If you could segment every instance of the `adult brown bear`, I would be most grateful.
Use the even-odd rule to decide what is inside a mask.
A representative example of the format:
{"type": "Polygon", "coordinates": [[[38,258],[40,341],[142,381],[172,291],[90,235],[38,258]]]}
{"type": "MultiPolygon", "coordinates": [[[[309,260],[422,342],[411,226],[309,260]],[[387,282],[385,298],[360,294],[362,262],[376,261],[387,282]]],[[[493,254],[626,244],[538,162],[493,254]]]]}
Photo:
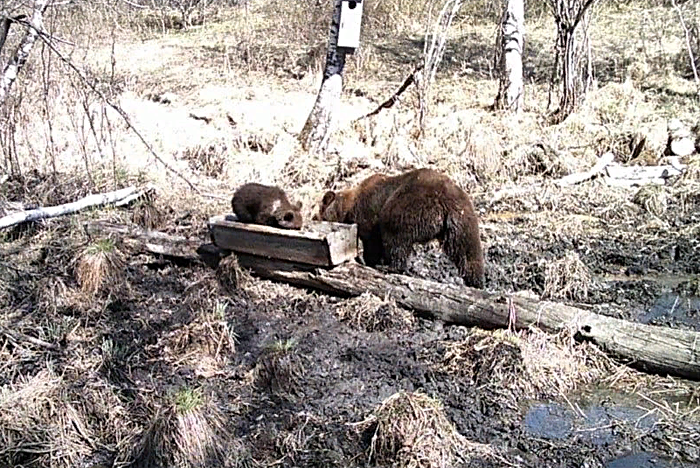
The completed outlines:
{"type": "Polygon", "coordinates": [[[479,232],[479,221],[469,195],[455,184],[448,176],[431,169],[412,170],[395,176],[374,174],[350,189],[326,192],[321,202],[319,212],[313,219],[328,221],[357,224],[359,236],[364,246],[364,260],[367,265],[374,266],[384,260],[393,270],[404,271],[414,243],[424,243],[434,239],[441,240],[444,253],[455,263],[466,285],[480,289],[484,287],[484,258],[479,232]]]}
{"type": "Polygon", "coordinates": [[[234,194],[231,202],[233,211],[240,222],[266,225],[280,228],[300,230],[303,223],[301,212],[302,205],[300,201],[293,205],[289,201],[284,191],[276,186],[270,186],[257,183],[249,183],[240,187],[234,194]]]}

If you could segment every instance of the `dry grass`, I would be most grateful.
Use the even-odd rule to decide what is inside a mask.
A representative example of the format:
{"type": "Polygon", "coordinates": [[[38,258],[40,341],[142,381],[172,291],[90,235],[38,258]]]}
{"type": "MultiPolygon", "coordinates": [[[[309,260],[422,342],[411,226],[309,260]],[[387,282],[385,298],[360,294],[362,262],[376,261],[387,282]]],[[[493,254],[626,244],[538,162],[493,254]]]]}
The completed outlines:
{"type": "Polygon", "coordinates": [[[361,428],[369,428],[372,432],[369,460],[379,466],[392,466],[402,468],[445,468],[453,466],[458,459],[468,460],[471,454],[478,452],[483,456],[493,456],[495,452],[490,448],[471,443],[458,433],[446,416],[441,402],[420,392],[407,393],[399,392],[390,396],[365,420],[357,425],[361,428]]]}
{"type": "Polygon", "coordinates": [[[280,398],[294,401],[302,392],[303,375],[308,364],[306,358],[298,353],[296,339],[290,338],[288,339],[279,339],[269,343],[263,354],[257,362],[255,380],[256,387],[263,389],[280,398]]]}
{"type": "Polygon", "coordinates": [[[125,263],[125,256],[118,247],[115,241],[109,238],[97,240],[86,247],[76,256],[74,269],[75,277],[83,292],[90,296],[94,296],[103,291],[116,292],[123,286],[125,263]]]}
{"type": "Polygon", "coordinates": [[[568,299],[576,301],[581,301],[586,299],[588,294],[588,290],[591,283],[591,275],[589,269],[581,260],[578,253],[569,250],[564,257],[548,264],[545,273],[545,283],[544,287],[543,298],[556,299],[568,299]]]}
{"type": "Polygon", "coordinates": [[[634,195],[633,202],[639,205],[651,214],[657,217],[662,217],[666,212],[668,205],[668,201],[670,197],[669,191],[665,186],[647,185],[639,189],[634,195]]]}
{"type": "Polygon", "coordinates": [[[351,327],[369,332],[382,331],[395,328],[404,330],[413,328],[416,322],[415,317],[408,311],[396,305],[394,301],[381,299],[370,293],[365,293],[355,298],[350,299],[339,304],[335,307],[335,312],[339,320],[348,323],[351,327]]]}
{"type": "Polygon", "coordinates": [[[237,258],[235,254],[231,253],[220,261],[217,267],[216,274],[217,281],[223,292],[228,294],[232,294],[239,289],[250,283],[252,279],[251,275],[247,270],[243,269],[239,266],[237,258]]]}
{"type": "Polygon", "coordinates": [[[177,389],[170,396],[166,405],[155,409],[148,426],[141,435],[139,442],[135,444],[131,456],[137,464],[148,466],[155,464],[164,464],[171,466],[201,467],[221,463],[224,457],[223,428],[224,417],[217,402],[205,395],[201,389],[185,386],[177,389]]]}
{"type": "Polygon", "coordinates": [[[41,466],[72,467],[80,460],[94,453],[97,439],[110,444],[121,440],[120,420],[125,417],[125,408],[107,387],[90,387],[79,394],[69,381],[47,369],[31,377],[20,378],[16,384],[0,388],[0,448],[0,462],[5,466],[16,466],[20,464],[37,464],[41,466]],[[93,424],[94,419],[101,421],[100,425],[93,424]]]}
{"type": "Polygon", "coordinates": [[[565,395],[579,386],[600,378],[610,370],[610,361],[592,346],[585,344],[575,344],[573,339],[568,333],[552,336],[536,330],[515,335],[508,331],[502,330],[490,332],[473,329],[461,341],[443,342],[445,349],[443,360],[435,369],[487,389],[488,394],[502,403],[517,408],[521,399],[551,398],[565,395]]]}

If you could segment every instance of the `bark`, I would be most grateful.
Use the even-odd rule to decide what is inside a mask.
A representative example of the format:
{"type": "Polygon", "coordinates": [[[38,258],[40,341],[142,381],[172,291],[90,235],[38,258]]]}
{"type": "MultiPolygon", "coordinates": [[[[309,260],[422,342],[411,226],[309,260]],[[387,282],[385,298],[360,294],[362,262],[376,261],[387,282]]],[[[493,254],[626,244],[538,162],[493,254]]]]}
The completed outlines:
{"type": "Polygon", "coordinates": [[[150,188],[139,190],[135,187],[128,187],[128,188],[106,193],[89,195],[74,202],[50,207],[42,207],[30,210],[12,213],[0,218],[0,229],[9,227],[26,222],[56,217],[77,212],[85,209],[113,203],[119,206],[123,206],[144,195],[150,188]]]}
{"type": "Polygon", "coordinates": [[[323,79],[317,98],[304,126],[298,137],[303,149],[312,153],[325,152],[334,124],[334,111],[340,99],[343,84],[342,75],[344,68],[347,49],[337,46],[341,7],[342,0],[336,0],[331,22],[329,41],[323,79]]]}
{"type": "Polygon", "coordinates": [[[548,109],[551,104],[552,93],[558,82],[561,94],[558,107],[553,114],[554,123],[560,123],[574,111],[592,84],[592,63],[591,50],[587,33],[587,20],[590,9],[598,0],[575,0],[571,1],[557,0],[549,0],[552,7],[557,28],[557,40],[555,50],[555,61],[550,84],[549,100],[547,105],[548,109]],[[576,37],[579,31],[581,38],[576,37]],[[583,23],[583,28],[578,27],[583,23]]]}
{"type": "Polygon", "coordinates": [[[498,65],[500,78],[499,83],[499,89],[494,107],[519,112],[523,105],[523,91],[524,93],[522,58],[525,31],[524,18],[524,0],[508,0],[503,16],[499,38],[499,61],[498,65]]]}
{"type": "Polygon", "coordinates": [[[19,72],[26,62],[40,31],[43,31],[43,14],[48,5],[49,0],[35,0],[33,14],[29,22],[30,26],[15,53],[6,66],[0,79],[0,107],[4,106],[6,100],[12,85],[16,79],[19,72]]]}

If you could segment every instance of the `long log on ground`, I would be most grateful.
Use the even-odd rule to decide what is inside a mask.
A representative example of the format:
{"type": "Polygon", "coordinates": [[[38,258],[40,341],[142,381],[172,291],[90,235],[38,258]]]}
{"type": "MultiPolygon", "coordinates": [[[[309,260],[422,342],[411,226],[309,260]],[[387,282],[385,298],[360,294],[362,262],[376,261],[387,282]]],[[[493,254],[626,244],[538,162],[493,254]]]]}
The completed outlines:
{"type": "Polygon", "coordinates": [[[201,243],[200,239],[194,240],[181,236],[170,235],[159,231],[143,229],[135,226],[129,226],[101,221],[93,221],[85,224],[86,233],[96,235],[112,234],[119,235],[125,245],[135,250],[151,254],[177,258],[189,261],[198,261],[202,259],[197,250],[201,243]]]}
{"type": "Polygon", "coordinates": [[[42,207],[30,210],[15,212],[0,218],[0,229],[9,227],[26,222],[56,217],[74,213],[89,208],[111,204],[118,206],[122,206],[129,203],[142,196],[153,188],[149,186],[139,190],[137,187],[130,187],[106,193],[89,195],[74,202],[48,207],[42,207]]]}
{"type": "MultiPolygon", "coordinates": [[[[486,328],[506,328],[512,323],[517,329],[526,329],[533,326],[554,334],[570,328],[578,339],[591,341],[630,366],[649,372],[675,375],[700,381],[700,333],[636,323],[592,313],[578,308],[547,301],[537,301],[516,295],[494,293],[395,274],[384,274],[374,269],[350,262],[328,270],[271,259],[236,253],[241,266],[252,269],[257,276],[346,297],[369,292],[379,297],[394,299],[399,305],[413,310],[422,315],[449,323],[486,328]]],[[[130,244],[143,251],[159,255],[163,254],[192,260],[198,257],[213,267],[217,264],[216,257],[226,254],[212,244],[203,244],[199,241],[156,231],[147,231],[124,226],[101,223],[89,223],[89,231],[118,233],[131,238],[130,244]]]]}
{"type": "Polygon", "coordinates": [[[592,341],[611,354],[630,365],[645,371],[675,375],[700,381],[700,333],[636,323],[597,314],[573,307],[546,301],[537,301],[514,295],[495,294],[471,288],[444,284],[397,274],[384,274],[370,268],[352,262],[329,270],[319,270],[312,272],[287,271],[257,268],[256,273],[263,277],[344,296],[358,296],[366,291],[383,298],[391,298],[401,305],[445,322],[485,328],[506,328],[511,320],[511,306],[515,316],[514,326],[519,329],[535,326],[545,331],[556,333],[571,328],[578,339],[592,341]]]}

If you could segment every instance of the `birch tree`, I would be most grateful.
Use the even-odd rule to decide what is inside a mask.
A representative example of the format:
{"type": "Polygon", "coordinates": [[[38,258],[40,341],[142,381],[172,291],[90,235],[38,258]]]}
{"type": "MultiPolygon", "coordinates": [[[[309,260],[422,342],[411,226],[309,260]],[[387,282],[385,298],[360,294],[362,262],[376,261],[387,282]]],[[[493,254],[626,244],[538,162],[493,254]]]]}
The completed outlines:
{"type": "Polygon", "coordinates": [[[43,15],[51,0],[35,0],[33,7],[33,13],[29,22],[29,26],[25,35],[14,54],[5,67],[0,80],[0,108],[4,105],[12,85],[16,79],[20,70],[26,62],[39,34],[39,31],[43,31],[43,15]]]}
{"type": "Polygon", "coordinates": [[[301,132],[298,137],[303,149],[312,153],[325,152],[334,125],[334,111],[340,99],[343,84],[342,75],[345,64],[345,57],[348,50],[337,46],[340,21],[341,6],[342,0],[335,0],[330,29],[330,34],[324,71],[321,87],[318,96],[301,132]]]}
{"type": "Polygon", "coordinates": [[[524,0],[507,0],[502,17],[496,48],[496,65],[499,75],[499,89],[493,106],[498,109],[504,109],[517,112],[521,110],[523,103],[523,95],[524,91],[522,57],[524,42],[525,27],[524,22],[524,0]]]}

